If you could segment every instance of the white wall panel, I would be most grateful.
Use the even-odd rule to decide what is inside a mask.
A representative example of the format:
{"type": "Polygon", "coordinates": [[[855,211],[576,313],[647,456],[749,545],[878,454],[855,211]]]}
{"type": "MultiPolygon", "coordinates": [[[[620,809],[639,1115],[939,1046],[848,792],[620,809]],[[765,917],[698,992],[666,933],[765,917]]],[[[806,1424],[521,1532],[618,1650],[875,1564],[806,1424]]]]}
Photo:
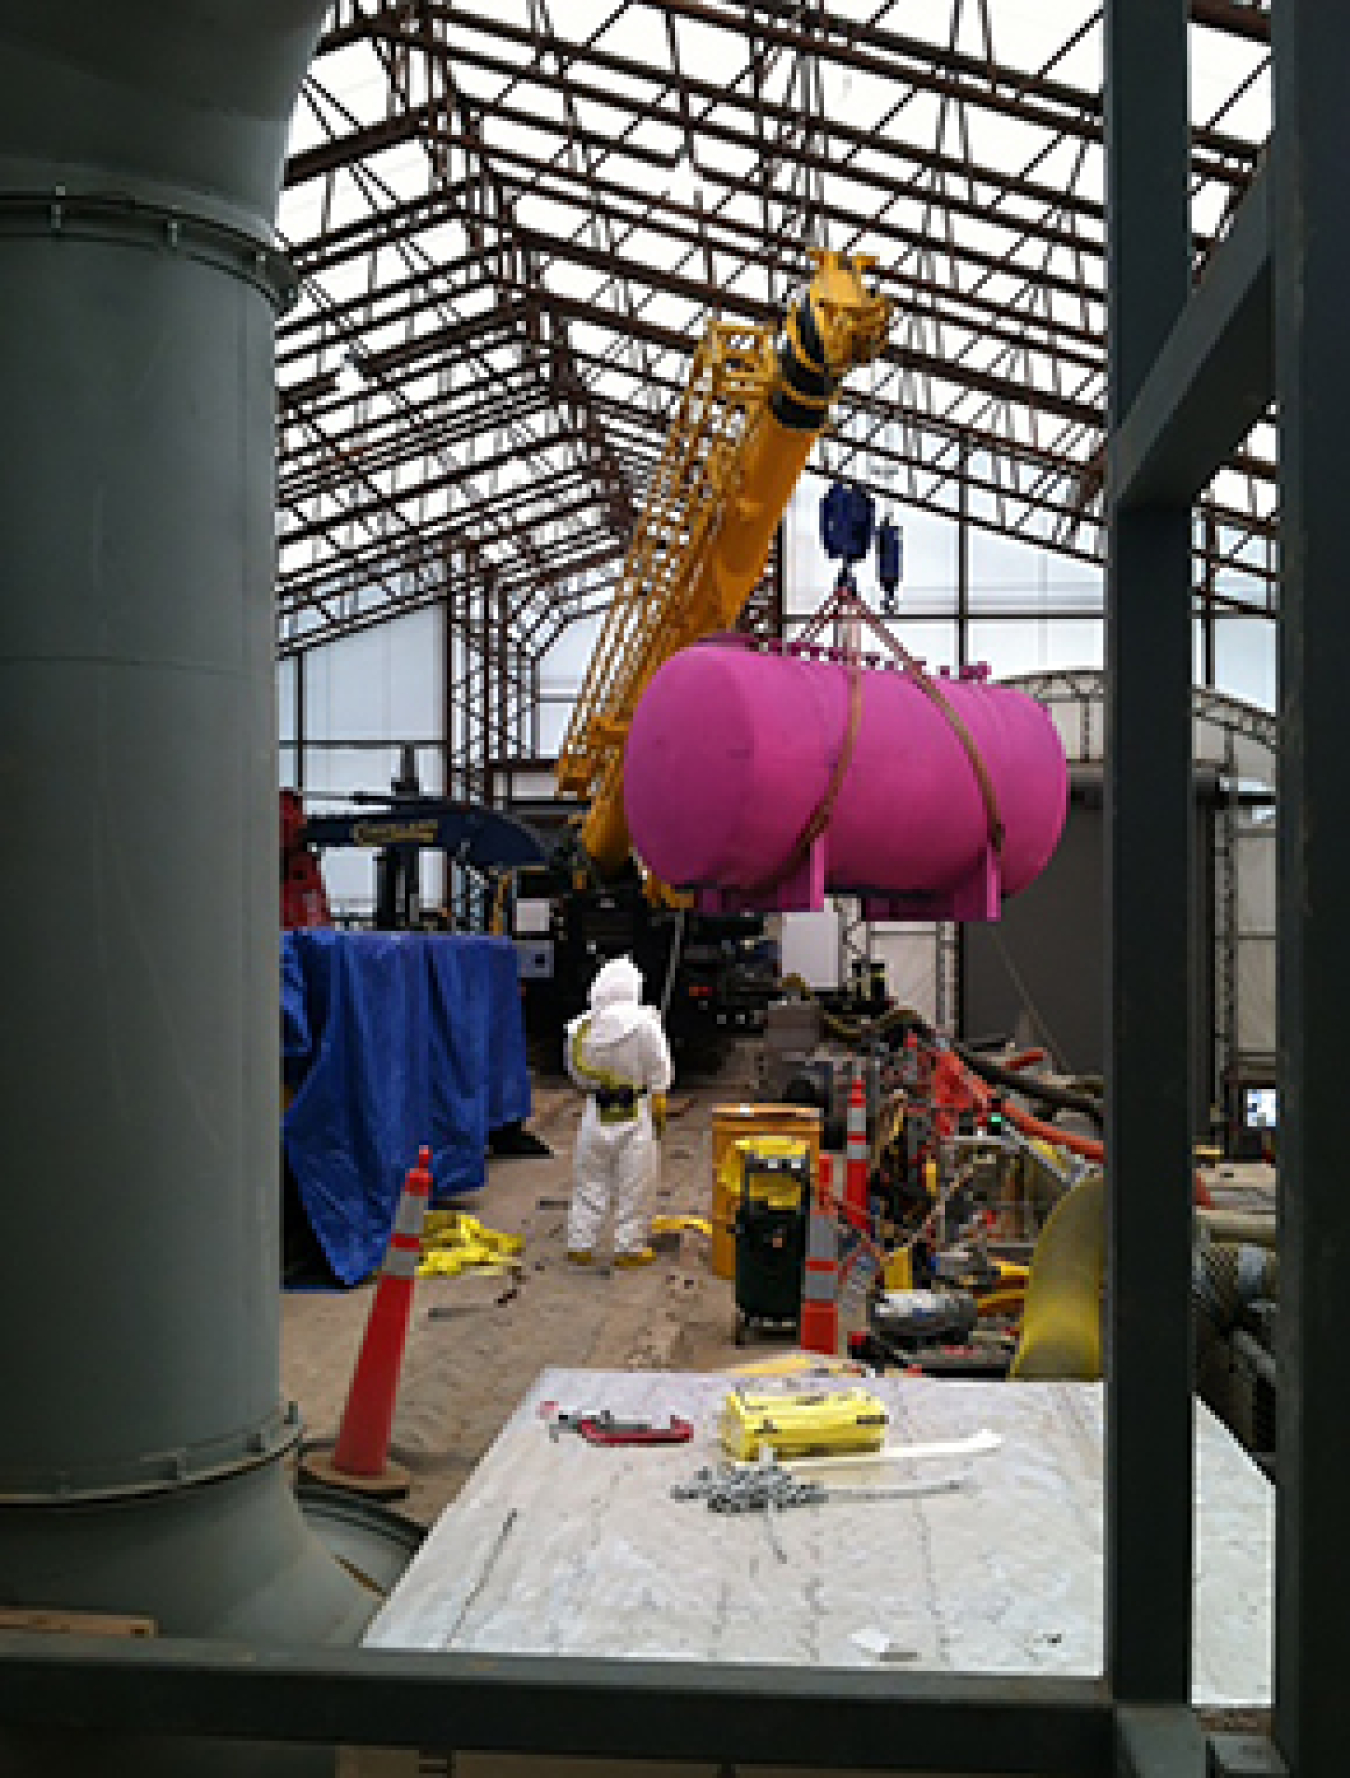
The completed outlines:
{"type": "MultiPolygon", "coordinates": [[[[571,715],[571,705],[559,703],[546,703],[541,707],[539,731],[539,752],[544,757],[555,757],[561,746],[571,715]]],[[[552,794],[551,780],[548,794],[552,794]]]]}
{"type": "Polygon", "coordinates": [[[1275,1050],[1276,1008],[1276,944],[1273,938],[1267,939],[1244,938],[1239,940],[1237,951],[1237,1044],[1239,1051],[1246,1055],[1273,1055],[1275,1050]]]}
{"type": "Polygon", "coordinates": [[[305,659],[305,726],[307,742],[390,737],[430,737],[440,733],[442,692],[442,621],[440,611],[429,608],[312,650],[305,659]]]}
{"type": "Polygon", "coordinates": [[[1216,675],[1217,689],[1267,710],[1275,710],[1277,691],[1276,646],[1276,625],[1269,620],[1222,617],[1216,621],[1216,675]]]}
{"type": "Polygon", "coordinates": [[[887,992],[900,1004],[918,1012],[933,1024],[937,1018],[938,950],[936,928],[931,925],[901,925],[877,923],[873,925],[870,950],[873,959],[885,964],[887,992]]]}
{"type": "Polygon", "coordinates": [[[780,957],[783,976],[799,975],[813,989],[831,989],[839,987],[841,934],[839,913],[832,903],[818,912],[785,913],[781,916],[780,939],[780,957]]]}
{"type": "MultiPolygon", "coordinates": [[[[439,795],[444,787],[443,756],[439,740],[443,719],[443,613],[430,608],[316,648],[302,658],[279,661],[277,671],[279,718],[283,741],[294,739],[297,720],[297,679],[303,672],[304,782],[307,804],[318,809],[356,793],[387,793],[400,765],[398,742],[405,738],[426,743],[417,747],[416,760],[422,789],[439,795]]],[[[325,852],[321,866],[330,901],[338,914],[368,914],[374,903],[374,853],[364,849],[334,848],[325,852]]],[[[440,853],[423,854],[422,885],[424,903],[434,905],[441,901],[444,869],[440,853]]],[[[295,749],[282,746],[281,783],[290,787],[296,783],[295,749]]]]}
{"type": "Polygon", "coordinates": [[[1235,852],[1237,892],[1237,921],[1239,934],[1274,935],[1276,924],[1277,871],[1277,848],[1274,826],[1273,822],[1264,828],[1240,829],[1236,837],[1235,852]]]}
{"type": "Polygon", "coordinates": [[[1104,626],[1099,619],[1054,617],[971,622],[969,629],[969,653],[972,661],[988,663],[995,678],[1003,679],[1024,673],[1057,668],[1102,668],[1104,660],[1104,626]]]}

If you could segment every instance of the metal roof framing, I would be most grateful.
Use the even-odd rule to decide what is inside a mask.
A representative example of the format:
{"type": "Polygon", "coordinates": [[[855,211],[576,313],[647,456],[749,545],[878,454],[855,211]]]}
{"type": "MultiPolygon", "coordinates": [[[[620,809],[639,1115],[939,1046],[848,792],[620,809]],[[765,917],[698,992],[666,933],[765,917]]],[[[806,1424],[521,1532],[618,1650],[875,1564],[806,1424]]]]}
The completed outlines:
{"type": "MultiPolygon", "coordinates": [[[[817,244],[873,252],[898,320],[884,362],[845,392],[820,465],[863,482],[882,502],[944,513],[1088,560],[1104,557],[1105,251],[1101,8],[1064,0],[1032,45],[993,0],[942,0],[928,7],[811,0],[624,0],[563,8],[543,0],[336,0],[308,79],[282,206],[282,232],[302,278],[301,301],[279,329],[280,556],[279,650],[290,654],[447,597],[447,551],[487,579],[513,644],[534,655],[607,596],[705,318],[769,321],[817,244]]],[[[1216,70],[1191,108],[1188,186],[1193,276],[1220,283],[1227,235],[1262,156],[1269,119],[1269,12],[1254,0],[1191,0],[1190,43],[1216,70]]],[[[1193,589],[1208,611],[1276,609],[1278,496],[1269,412],[1248,402],[1197,523],[1193,589]]]]}

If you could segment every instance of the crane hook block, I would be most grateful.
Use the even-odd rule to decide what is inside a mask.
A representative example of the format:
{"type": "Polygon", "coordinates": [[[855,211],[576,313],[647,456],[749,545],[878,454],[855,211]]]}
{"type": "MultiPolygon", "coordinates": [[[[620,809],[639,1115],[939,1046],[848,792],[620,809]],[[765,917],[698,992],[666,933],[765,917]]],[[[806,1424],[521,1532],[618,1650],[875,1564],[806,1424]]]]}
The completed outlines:
{"type": "Polygon", "coordinates": [[[850,564],[864,560],[871,542],[873,519],[873,500],[865,490],[836,480],[822,499],[820,509],[820,530],[822,546],[829,559],[840,559],[850,564]]]}
{"type": "Polygon", "coordinates": [[[876,540],[877,574],[879,583],[888,598],[894,595],[902,578],[903,542],[901,530],[890,518],[882,520],[877,529],[876,540]]]}

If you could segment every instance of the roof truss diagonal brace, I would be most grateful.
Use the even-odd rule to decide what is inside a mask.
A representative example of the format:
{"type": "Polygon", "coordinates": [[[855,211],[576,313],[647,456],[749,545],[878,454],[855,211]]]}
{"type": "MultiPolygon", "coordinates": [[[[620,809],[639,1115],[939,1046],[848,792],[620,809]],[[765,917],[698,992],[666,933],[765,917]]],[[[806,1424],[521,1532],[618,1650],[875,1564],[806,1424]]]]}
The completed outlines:
{"type": "Polygon", "coordinates": [[[1273,397],[1272,288],[1267,173],[1260,168],[1237,210],[1231,228],[1211,254],[1200,278],[1111,442],[1108,472],[1113,494],[1122,509],[1149,505],[1188,506],[1267,409],[1273,397]]]}

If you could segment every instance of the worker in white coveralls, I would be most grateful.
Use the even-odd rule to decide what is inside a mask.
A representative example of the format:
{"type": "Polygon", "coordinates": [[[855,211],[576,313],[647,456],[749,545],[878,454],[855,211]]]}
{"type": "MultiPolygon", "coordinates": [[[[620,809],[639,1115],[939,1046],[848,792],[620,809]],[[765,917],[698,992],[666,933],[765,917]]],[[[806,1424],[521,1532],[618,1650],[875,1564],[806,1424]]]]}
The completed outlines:
{"type": "Polygon", "coordinates": [[[625,957],[607,962],[598,972],[589,991],[589,1011],[568,1023],[566,1039],[566,1065],[571,1078],[587,1095],[575,1148],[573,1189],[567,1228],[568,1259],[581,1265],[591,1262],[607,1210],[614,1209],[614,1264],[621,1267],[647,1264],[655,1257],[648,1243],[650,1210],[658,1166],[657,1140],[665,1128],[667,1092],[672,1081],[672,1059],[658,1012],[641,1002],[642,976],[631,960],[625,957]]]}

